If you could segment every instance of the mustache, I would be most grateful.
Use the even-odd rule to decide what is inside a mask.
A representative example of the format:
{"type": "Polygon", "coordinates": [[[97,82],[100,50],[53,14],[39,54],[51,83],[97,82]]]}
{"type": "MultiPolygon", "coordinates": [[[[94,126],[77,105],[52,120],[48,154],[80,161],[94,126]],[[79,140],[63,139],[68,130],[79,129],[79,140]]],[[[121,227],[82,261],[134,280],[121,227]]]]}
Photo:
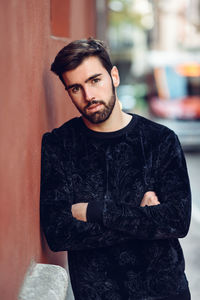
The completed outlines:
{"type": "Polygon", "coordinates": [[[101,104],[105,105],[104,101],[102,100],[92,100],[92,101],[88,103],[85,107],[86,110],[88,108],[92,105],[97,104],[101,104]]]}

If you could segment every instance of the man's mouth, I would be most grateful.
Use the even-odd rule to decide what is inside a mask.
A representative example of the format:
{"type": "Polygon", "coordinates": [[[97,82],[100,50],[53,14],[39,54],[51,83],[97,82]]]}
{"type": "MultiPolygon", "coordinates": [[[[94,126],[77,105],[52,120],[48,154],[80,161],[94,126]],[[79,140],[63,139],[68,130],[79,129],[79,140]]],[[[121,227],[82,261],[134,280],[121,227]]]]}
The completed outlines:
{"type": "Polygon", "coordinates": [[[93,112],[95,112],[101,109],[103,105],[102,103],[95,103],[97,104],[92,104],[88,107],[86,107],[86,110],[92,113],[93,112]]]}

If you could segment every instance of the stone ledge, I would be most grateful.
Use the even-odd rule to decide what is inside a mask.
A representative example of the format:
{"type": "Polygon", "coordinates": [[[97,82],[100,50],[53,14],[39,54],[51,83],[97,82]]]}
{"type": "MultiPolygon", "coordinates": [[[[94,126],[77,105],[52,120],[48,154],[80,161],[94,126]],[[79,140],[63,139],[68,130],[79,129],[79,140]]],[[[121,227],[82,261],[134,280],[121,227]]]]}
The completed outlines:
{"type": "Polygon", "coordinates": [[[66,296],[67,289],[68,283],[68,276],[66,270],[60,266],[47,264],[34,264],[28,272],[26,276],[19,295],[18,300],[64,300],[66,296]]]}

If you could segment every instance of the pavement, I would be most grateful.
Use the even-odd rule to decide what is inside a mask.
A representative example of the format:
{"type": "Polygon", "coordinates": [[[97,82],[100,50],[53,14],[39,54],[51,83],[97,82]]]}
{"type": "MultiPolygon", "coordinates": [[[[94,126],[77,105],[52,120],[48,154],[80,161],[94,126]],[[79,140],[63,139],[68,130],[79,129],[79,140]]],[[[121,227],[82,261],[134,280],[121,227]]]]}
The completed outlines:
{"type": "Polygon", "coordinates": [[[185,238],[180,240],[184,253],[186,265],[186,274],[188,279],[192,297],[192,300],[200,300],[200,261],[199,257],[200,253],[200,201],[199,182],[200,160],[200,152],[195,152],[193,153],[185,153],[186,160],[190,179],[192,194],[192,217],[191,226],[188,234],[185,238]]]}

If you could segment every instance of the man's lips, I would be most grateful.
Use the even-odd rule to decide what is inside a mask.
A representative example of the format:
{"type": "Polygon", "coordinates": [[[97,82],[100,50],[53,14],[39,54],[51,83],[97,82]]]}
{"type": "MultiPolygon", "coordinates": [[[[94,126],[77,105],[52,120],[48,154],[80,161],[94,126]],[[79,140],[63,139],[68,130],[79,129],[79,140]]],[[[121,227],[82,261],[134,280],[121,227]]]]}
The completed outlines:
{"type": "Polygon", "coordinates": [[[99,110],[103,104],[102,103],[98,103],[96,104],[92,104],[86,109],[91,112],[95,112],[99,110]]]}

